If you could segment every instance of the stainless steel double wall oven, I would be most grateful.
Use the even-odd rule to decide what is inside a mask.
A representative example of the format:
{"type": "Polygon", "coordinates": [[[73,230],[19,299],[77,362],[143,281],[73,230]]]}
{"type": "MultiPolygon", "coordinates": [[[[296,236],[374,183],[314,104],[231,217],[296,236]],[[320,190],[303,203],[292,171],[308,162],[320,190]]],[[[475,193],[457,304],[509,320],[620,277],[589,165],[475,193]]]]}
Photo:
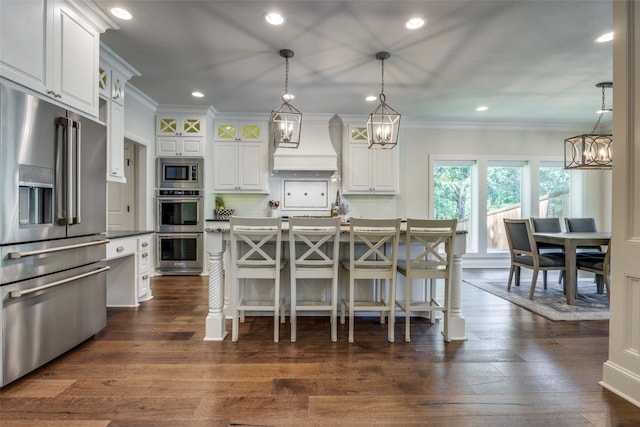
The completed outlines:
{"type": "Polygon", "coordinates": [[[203,234],[204,228],[203,183],[203,159],[197,158],[159,158],[157,162],[157,188],[156,192],[157,206],[157,270],[166,274],[201,274],[203,267],[203,234]]]}

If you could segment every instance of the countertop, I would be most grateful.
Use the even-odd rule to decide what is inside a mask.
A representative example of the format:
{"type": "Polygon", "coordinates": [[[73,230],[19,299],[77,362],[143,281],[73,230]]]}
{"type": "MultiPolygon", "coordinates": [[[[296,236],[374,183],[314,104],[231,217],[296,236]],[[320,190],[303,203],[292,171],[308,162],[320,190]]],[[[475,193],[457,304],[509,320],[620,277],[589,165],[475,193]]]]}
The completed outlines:
{"type": "Polygon", "coordinates": [[[114,239],[134,236],[154,233],[156,231],[150,230],[118,230],[116,231],[107,231],[105,237],[109,239],[114,239]]]}

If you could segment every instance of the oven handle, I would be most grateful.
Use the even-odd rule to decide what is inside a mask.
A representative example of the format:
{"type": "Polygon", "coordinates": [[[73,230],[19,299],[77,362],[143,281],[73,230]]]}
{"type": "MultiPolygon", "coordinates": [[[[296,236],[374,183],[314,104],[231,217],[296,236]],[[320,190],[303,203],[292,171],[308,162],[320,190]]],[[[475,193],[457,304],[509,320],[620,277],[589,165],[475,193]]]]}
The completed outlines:
{"type": "Polygon", "coordinates": [[[193,201],[200,202],[202,199],[202,197],[164,197],[156,199],[160,202],[174,202],[181,201],[179,202],[186,201],[193,201]]]}
{"type": "Polygon", "coordinates": [[[85,273],[72,277],[64,279],[45,285],[25,290],[15,291],[11,291],[9,294],[11,298],[18,298],[40,291],[55,287],[77,280],[98,274],[106,271],[110,269],[109,265],[90,272],[85,273]]]}
{"type": "Polygon", "coordinates": [[[102,240],[85,243],[76,244],[58,247],[39,250],[24,252],[9,252],[7,256],[11,259],[17,259],[25,257],[40,255],[45,254],[58,252],[67,250],[72,249],[82,248],[96,245],[100,245],[109,243],[109,239],[104,239],[102,240]]]}

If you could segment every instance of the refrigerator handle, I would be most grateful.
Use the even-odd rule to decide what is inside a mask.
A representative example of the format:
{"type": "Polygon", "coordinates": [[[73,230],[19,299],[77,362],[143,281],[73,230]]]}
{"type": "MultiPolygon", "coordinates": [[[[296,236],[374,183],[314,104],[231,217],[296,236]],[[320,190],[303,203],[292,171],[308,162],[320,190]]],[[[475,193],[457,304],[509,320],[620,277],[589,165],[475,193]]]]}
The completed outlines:
{"type": "Polygon", "coordinates": [[[81,137],[81,123],[78,121],[74,121],[74,125],[77,129],[76,134],[76,168],[75,191],[76,189],[75,198],[76,209],[75,212],[75,216],[73,219],[74,224],[81,224],[81,199],[82,195],[81,188],[81,169],[82,165],[81,148],[82,144],[81,137]]]}
{"type": "Polygon", "coordinates": [[[56,125],[64,128],[63,136],[64,140],[61,146],[64,147],[60,155],[61,161],[62,178],[59,184],[59,192],[60,196],[58,200],[62,208],[59,218],[62,225],[70,225],[74,222],[72,216],[73,202],[72,198],[73,192],[73,186],[71,165],[73,160],[73,153],[72,149],[73,141],[73,132],[74,122],[66,117],[58,117],[56,121],[56,125]]]}

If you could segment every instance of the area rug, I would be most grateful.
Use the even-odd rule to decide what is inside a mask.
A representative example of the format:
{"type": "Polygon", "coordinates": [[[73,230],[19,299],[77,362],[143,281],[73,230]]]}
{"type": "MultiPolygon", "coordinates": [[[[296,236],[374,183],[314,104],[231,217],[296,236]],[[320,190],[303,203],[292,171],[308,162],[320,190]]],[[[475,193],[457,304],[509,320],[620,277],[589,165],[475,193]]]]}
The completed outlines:
{"type": "Polygon", "coordinates": [[[553,321],[609,320],[609,303],[606,293],[600,295],[596,291],[596,284],[590,279],[580,280],[578,284],[579,295],[571,306],[566,303],[566,297],[563,293],[561,286],[556,284],[549,284],[548,289],[544,290],[541,282],[537,284],[533,301],[528,298],[529,290],[529,283],[523,278],[519,287],[513,285],[510,292],[507,291],[507,281],[482,280],[475,279],[462,281],[502,298],[553,321]]]}

